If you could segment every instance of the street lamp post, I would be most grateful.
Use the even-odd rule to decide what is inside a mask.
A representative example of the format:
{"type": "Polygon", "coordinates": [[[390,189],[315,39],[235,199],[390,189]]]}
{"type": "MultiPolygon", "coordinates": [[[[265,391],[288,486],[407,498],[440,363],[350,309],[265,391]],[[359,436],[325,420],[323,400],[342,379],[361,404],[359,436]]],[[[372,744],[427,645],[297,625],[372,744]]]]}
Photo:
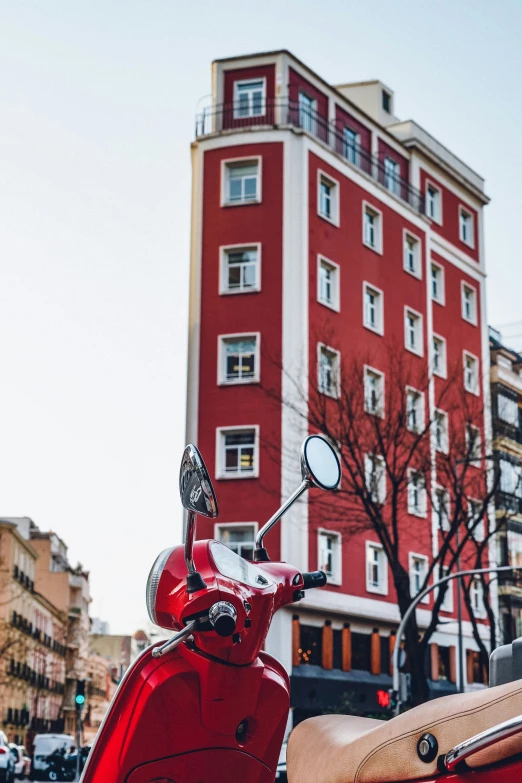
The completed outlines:
{"type": "MultiPolygon", "coordinates": [[[[419,593],[409,606],[402,619],[397,632],[395,645],[392,656],[393,674],[393,692],[396,697],[395,715],[399,715],[400,711],[401,702],[399,698],[399,689],[400,681],[399,662],[400,646],[405,627],[411,615],[416,608],[419,602],[427,595],[442,584],[456,578],[460,579],[465,576],[473,576],[479,574],[506,572],[519,572],[520,568],[509,566],[498,566],[489,568],[464,570],[447,576],[442,578],[419,593]]],[[[462,676],[461,684],[463,681],[463,672],[460,672],[461,667],[459,667],[459,676],[462,676]]],[[[458,644],[462,644],[462,639],[460,636],[458,644]]]]}

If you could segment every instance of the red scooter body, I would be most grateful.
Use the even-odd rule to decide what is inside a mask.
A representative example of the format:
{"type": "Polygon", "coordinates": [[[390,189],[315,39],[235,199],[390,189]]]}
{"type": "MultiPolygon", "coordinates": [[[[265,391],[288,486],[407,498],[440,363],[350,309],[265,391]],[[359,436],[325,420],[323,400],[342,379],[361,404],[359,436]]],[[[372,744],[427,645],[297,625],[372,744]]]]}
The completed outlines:
{"type": "Polygon", "coordinates": [[[234,580],[219,571],[215,559],[223,555],[220,567],[232,555],[232,569],[241,559],[219,542],[201,541],[194,545],[194,560],[207,588],[190,594],[186,591],[186,570],[182,547],[174,547],[166,561],[157,589],[156,614],[159,623],[177,630],[196,615],[204,616],[212,605],[223,600],[233,604],[237,612],[236,632],[231,636],[222,637],[209,630],[194,633],[193,642],[182,644],[161,658],[153,658],[152,647],[146,650],[127,673],[112,703],[82,776],[83,783],[148,783],[152,781],[173,781],[181,783],[226,783],[230,782],[273,783],[289,711],[289,678],[283,666],[261,649],[273,615],[278,608],[301,597],[303,577],[296,569],[283,563],[248,564],[250,581],[267,582],[258,587],[234,580]]]}

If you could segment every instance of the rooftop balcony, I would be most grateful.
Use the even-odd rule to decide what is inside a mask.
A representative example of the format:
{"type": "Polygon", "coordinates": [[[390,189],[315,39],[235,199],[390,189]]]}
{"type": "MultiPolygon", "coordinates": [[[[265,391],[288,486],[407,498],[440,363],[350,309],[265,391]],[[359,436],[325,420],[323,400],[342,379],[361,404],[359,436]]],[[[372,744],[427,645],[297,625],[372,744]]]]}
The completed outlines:
{"type": "Polygon", "coordinates": [[[276,98],[259,103],[253,107],[254,113],[242,117],[243,106],[236,102],[213,105],[204,109],[196,118],[195,134],[197,139],[213,134],[243,130],[274,128],[296,128],[319,140],[347,163],[367,175],[420,214],[425,214],[425,200],[423,194],[397,173],[386,167],[384,159],[372,155],[370,151],[344,136],[344,124],[337,120],[330,120],[313,110],[305,108],[294,101],[276,98]]]}

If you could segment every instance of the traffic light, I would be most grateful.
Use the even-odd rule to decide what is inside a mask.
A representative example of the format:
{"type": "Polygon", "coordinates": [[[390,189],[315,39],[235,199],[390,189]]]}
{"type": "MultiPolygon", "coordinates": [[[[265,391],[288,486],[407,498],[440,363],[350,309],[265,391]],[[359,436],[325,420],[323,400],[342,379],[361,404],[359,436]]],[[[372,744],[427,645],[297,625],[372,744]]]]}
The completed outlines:
{"type": "Polygon", "coordinates": [[[85,680],[77,680],[76,685],[76,693],[75,702],[77,707],[80,708],[84,706],[85,700],[85,680]]]}
{"type": "Polygon", "coordinates": [[[392,689],[388,689],[388,702],[387,707],[390,712],[394,712],[397,706],[398,700],[398,696],[397,691],[392,689]]]}

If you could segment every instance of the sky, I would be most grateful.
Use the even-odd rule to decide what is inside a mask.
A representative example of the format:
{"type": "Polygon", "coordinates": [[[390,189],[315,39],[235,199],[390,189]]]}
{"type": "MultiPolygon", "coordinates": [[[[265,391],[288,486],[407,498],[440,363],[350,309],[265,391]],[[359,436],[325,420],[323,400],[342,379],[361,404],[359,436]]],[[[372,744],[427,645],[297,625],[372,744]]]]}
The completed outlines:
{"type": "Polygon", "coordinates": [[[331,84],[379,78],[395,91],[395,111],[401,119],[414,119],[486,179],[486,190],[492,201],[485,211],[489,322],[497,325],[519,321],[522,274],[517,236],[522,215],[521,74],[522,3],[517,0],[372,0],[266,0],[260,5],[233,0],[186,2],[175,0],[0,0],[0,343],[0,516],[30,516],[42,530],[54,530],[68,543],[71,562],[81,562],[91,575],[92,615],[109,621],[112,633],[130,633],[147,623],[144,595],[147,574],[158,552],[181,541],[181,509],[178,493],[178,469],[184,442],[187,342],[190,199],[190,152],[196,111],[209,103],[212,59],[286,47],[331,84]]]}

